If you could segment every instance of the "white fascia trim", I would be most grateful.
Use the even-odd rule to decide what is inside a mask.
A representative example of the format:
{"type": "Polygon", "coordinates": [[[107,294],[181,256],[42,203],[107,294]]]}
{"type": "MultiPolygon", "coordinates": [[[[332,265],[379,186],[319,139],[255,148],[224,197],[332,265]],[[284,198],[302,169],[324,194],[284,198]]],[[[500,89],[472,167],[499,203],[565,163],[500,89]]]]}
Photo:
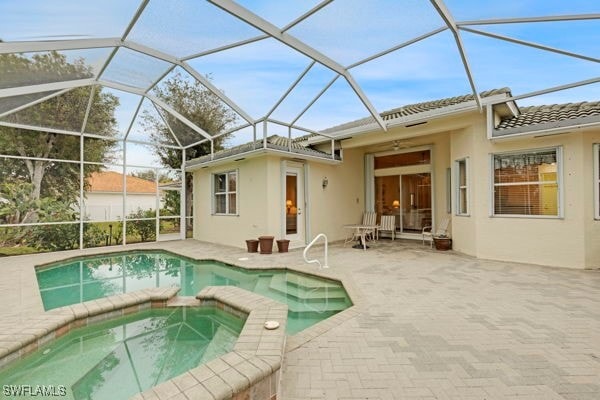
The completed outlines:
{"type": "MultiPolygon", "coordinates": [[[[329,158],[325,158],[290,152],[287,151],[261,147],[254,150],[233,155],[213,160],[210,160],[203,163],[191,165],[186,165],[186,169],[185,172],[191,172],[209,167],[213,167],[231,162],[240,159],[248,159],[257,157],[263,155],[275,155],[284,156],[292,159],[313,161],[325,164],[330,164],[337,165],[342,163],[342,161],[329,158]]],[[[195,161],[191,160],[187,163],[195,161]]]]}
{"type": "MultiPolygon", "coordinates": [[[[396,118],[386,121],[389,128],[429,121],[453,115],[458,115],[467,112],[478,111],[477,101],[471,100],[469,101],[460,103],[428,111],[422,112],[405,117],[396,118]]],[[[335,133],[331,133],[324,134],[319,131],[319,135],[327,136],[339,140],[355,136],[361,134],[377,132],[381,131],[375,122],[371,122],[363,125],[342,130],[335,133]]],[[[489,96],[482,99],[482,104],[485,105],[494,103],[497,104],[499,99],[506,98],[506,94],[500,94],[489,96]]]]}
{"type": "Polygon", "coordinates": [[[555,135],[559,134],[572,132],[578,130],[585,130],[600,127],[600,121],[596,122],[584,123],[568,126],[544,129],[537,129],[525,132],[510,134],[503,136],[492,137],[490,140],[494,142],[508,141],[512,139],[519,139],[532,136],[536,138],[555,135]]]}

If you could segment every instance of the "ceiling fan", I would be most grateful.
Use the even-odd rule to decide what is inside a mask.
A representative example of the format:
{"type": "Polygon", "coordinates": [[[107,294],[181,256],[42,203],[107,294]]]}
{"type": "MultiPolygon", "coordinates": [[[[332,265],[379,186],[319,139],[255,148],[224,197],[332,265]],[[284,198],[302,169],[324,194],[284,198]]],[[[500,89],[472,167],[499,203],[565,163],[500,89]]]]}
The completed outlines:
{"type": "Polygon", "coordinates": [[[375,147],[382,150],[392,150],[396,151],[402,149],[413,147],[415,144],[414,142],[403,140],[393,140],[395,141],[383,143],[379,145],[375,147]]]}

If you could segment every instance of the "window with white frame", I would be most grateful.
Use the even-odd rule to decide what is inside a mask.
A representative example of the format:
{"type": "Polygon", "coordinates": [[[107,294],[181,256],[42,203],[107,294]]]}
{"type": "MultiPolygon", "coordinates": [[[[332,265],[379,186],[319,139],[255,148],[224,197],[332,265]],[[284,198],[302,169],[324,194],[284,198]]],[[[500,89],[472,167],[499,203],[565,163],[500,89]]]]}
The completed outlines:
{"type": "Polygon", "coordinates": [[[560,216],[560,182],[559,178],[560,162],[560,148],[553,148],[515,153],[496,154],[492,156],[493,162],[493,215],[534,216],[560,216]]]}
{"type": "Polygon", "coordinates": [[[593,144],[594,164],[594,215],[595,219],[600,220],[600,144],[593,144]]]}
{"type": "Polygon", "coordinates": [[[213,213],[223,215],[233,215],[237,214],[237,178],[238,174],[237,171],[229,171],[227,172],[213,174],[213,213]]]}
{"type": "Polygon", "coordinates": [[[466,157],[465,159],[456,160],[455,163],[456,185],[456,215],[469,215],[469,202],[468,179],[468,165],[466,157]]]}

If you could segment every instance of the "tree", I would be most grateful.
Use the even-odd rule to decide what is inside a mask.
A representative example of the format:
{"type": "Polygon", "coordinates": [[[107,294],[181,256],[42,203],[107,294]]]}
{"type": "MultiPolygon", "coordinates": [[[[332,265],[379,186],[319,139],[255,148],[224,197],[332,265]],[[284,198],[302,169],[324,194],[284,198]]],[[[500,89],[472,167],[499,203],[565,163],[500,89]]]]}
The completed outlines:
{"type": "MultiPolygon", "coordinates": [[[[2,154],[22,156],[28,159],[4,159],[0,173],[0,179],[4,182],[27,182],[31,184],[28,200],[29,204],[35,204],[43,197],[51,197],[70,204],[76,203],[79,195],[79,181],[80,169],[79,164],[48,161],[30,158],[53,158],[71,160],[80,160],[80,140],[78,136],[59,134],[51,132],[41,132],[0,126],[0,147],[2,154]]],[[[82,59],[71,61],[67,60],[66,56],[57,52],[50,52],[30,57],[14,54],[0,55],[0,71],[3,71],[3,81],[7,82],[33,84],[46,82],[49,78],[58,77],[62,80],[77,79],[93,76],[91,67],[86,66],[82,59]]],[[[82,87],[73,89],[63,94],[4,117],[8,122],[80,132],[90,98],[90,87],[82,87]]],[[[90,113],[85,130],[113,137],[116,133],[116,122],[114,112],[119,103],[117,97],[95,89],[90,113]]],[[[110,153],[116,142],[104,140],[86,139],[85,146],[86,161],[101,162],[109,162],[111,158],[110,153]]],[[[38,210],[34,208],[26,212],[20,212],[16,223],[35,222],[40,221],[38,210]]],[[[85,170],[86,178],[93,172],[100,170],[100,166],[89,165],[85,170]]]]}
{"type": "MultiPolygon", "coordinates": [[[[222,103],[220,99],[197,81],[191,81],[182,77],[180,73],[176,73],[154,89],[154,95],[163,100],[193,123],[211,135],[215,135],[223,132],[237,120],[237,115],[222,103]]],[[[172,136],[162,119],[146,112],[142,115],[144,128],[149,132],[151,137],[155,142],[160,143],[172,136]]],[[[170,127],[183,145],[191,144],[202,139],[201,135],[194,131],[170,114],[166,112],[164,116],[170,127]]],[[[170,168],[181,168],[181,151],[165,147],[155,146],[154,150],[163,165],[170,168]]],[[[186,150],[187,159],[191,159],[210,154],[211,148],[210,142],[204,142],[186,150]]],[[[191,215],[192,205],[191,197],[192,193],[192,178],[186,178],[186,215],[191,215]]],[[[214,150],[221,150],[229,135],[224,135],[214,139],[214,150]]]]}

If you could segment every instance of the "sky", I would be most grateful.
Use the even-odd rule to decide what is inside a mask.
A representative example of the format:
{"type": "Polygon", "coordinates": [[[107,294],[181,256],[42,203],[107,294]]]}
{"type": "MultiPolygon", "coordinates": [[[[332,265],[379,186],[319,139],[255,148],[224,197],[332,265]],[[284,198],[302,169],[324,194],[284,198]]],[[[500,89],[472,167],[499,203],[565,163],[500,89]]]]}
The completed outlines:
{"type": "MultiPolygon", "coordinates": [[[[444,22],[428,0],[336,0],[287,32],[346,67],[367,57],[443,26],[444,22]]],[[[379,112],[407,104],[466,94],[471,90],[453,35],[447,30],[412,45],[348,70],[379,112]]],[[[228,50],[191,59],[188,63],[202,74],[210,75],[214,84],[255,119],[264,116],[312,61],[308,58],[272,38],[228,50]]],[[[576,58],[506,42],[463,31],[461,36],[478,91],[508,86],[517,95],[600,76],[600,63],[576,58]]],[[[0,38],[5,41],[19,41],[79,38],[120,37],[138,7],[139,1],[109,0],[96,2],[67,0],[0,0],[0,38]]],[[[256,36],[262,33],[211,5],[197,0],[151,0],[127,39],[179,57],[191,56],[213,48],[256,36]]],[[[471,28],[536,43],[600,59],[600,19],[572,22],[478,25],[471,28]]],[[[600,13],[600,2],[586,0],[507,0],[502,2],[482,0],[446,0],[447,7],[456,21],[569,14],[600,13]]],[[[297,121],[298,125],[318,130],[366,116],[368,112],[344,78],[338,78],[324,94],[297,121]]],[[[163,73],[169,66],[162,61],[122,48],[101,78],[143,88],[163,73]]],[[[273,118],[289,122],[295,120],[316,95],[334,78],[334,73],[321,65],[316,65],[272,114],[273,118]]],[[[240,4],[278,27],[282,27],[319,3],[314,0],[239,0],[240,4]]],[[[600,100],[600,84],[593,85],[518,101],[522,105],[600,100]]],[[[140,99],[123,93],[117,117],[120,126],[127,127],[140,99]]],[[[99,68],[107,53],[102,50],[72,51],[72,57],[84,56],[89,63],[99,68]]],[[[252,133],[246,129],[232,144],[248,140],[252,133]]],[[[143,138],[144,132],[136,125],[134,134],[143,138]]],[[[273,133],[286,134],[286,129],[278,128],[273,133]]]]}

